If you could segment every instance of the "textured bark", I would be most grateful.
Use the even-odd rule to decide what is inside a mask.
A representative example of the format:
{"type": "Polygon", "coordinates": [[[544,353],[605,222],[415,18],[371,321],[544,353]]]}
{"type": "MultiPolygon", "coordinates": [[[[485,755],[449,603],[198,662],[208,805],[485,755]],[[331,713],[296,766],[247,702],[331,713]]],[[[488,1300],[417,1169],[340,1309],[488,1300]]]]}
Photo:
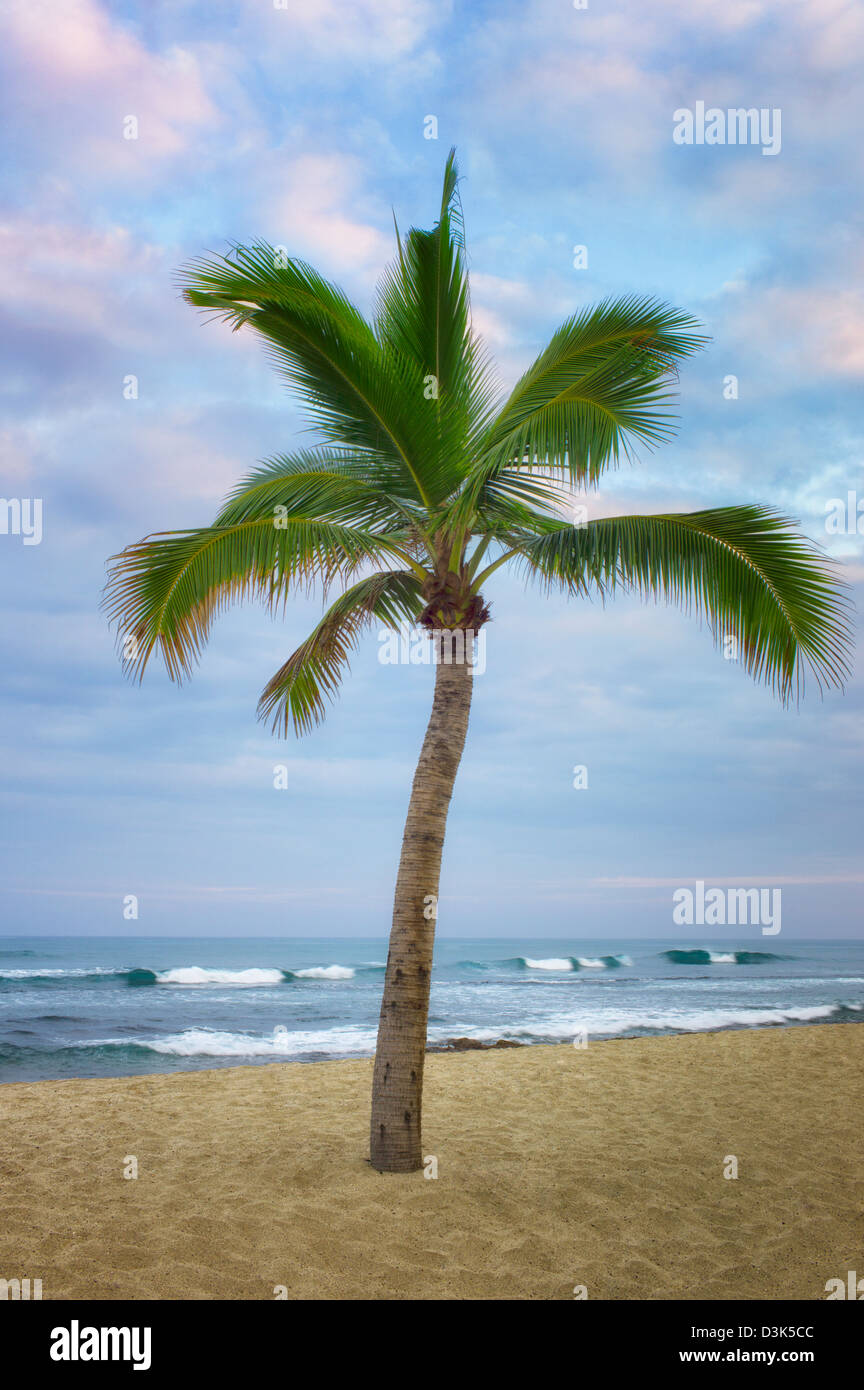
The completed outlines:
{"type": "Polygon", "coordinates": [[[437,665],[433,706],[413,784],[405,828],[395,894],[392,925],[374,1069],[370,1144],[372,1165],[381,1171],[406,1172],[422,1168],[421,1107],[430,985],[441,859],[449,804],[466,737],[472,692],[472,667],[465,661],[452,664],[443,661],[437,665]]]}

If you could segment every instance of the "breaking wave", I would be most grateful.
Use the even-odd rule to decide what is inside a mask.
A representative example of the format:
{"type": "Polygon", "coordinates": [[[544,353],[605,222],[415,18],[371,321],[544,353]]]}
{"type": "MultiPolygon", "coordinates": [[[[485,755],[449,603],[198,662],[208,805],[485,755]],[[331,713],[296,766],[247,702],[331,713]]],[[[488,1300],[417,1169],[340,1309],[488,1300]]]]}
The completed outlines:
{"type": "Polygon", "coordinates": [[[623,955],[608,955],[600,957],[558,957],[538,959],[518,956],[513,963],[524,969],[554,972],[566,972],[590,969],[613,969],[634,964],[630,957],[623,955]]]}
{"type": "MultiPolygon", "coordinates": [[[[212,969],[194,966],[180,967],[160,971],[144,968],[125,970],[112,969],[32,970],[20,969],[0,970],[0,985],[59,986],[119,983],[138,988],[156,986],[206,986],[259,987],[285,984],[295,980],[348,980],[354,978],[355,969],[337,964],[300,969],[295,971],[276,968],[249,968],[242,970],[212,969]]],[[[384,967],[372,966],[363,973],[377,973],[384,967]]]]}
{"type": "Polygon", "coordinates": [[[677,964],[758,964],[773,961],[790,959],[792,958],[774,953],[743,950],[727,951],[715,951],[708,949],[673,949],[661,952],[661,956],[677,964]]]}
{"type": "Polygon", "coordinates": [[[95,1048],[120,1047],[137,1049],[176,1057],[294,1057],[306,1054],[322,1053],[330,1055],[362,1055],[374,1050],[376,1035],[372,1030],[349,1026],[332,1029],[291,1031],[278,1024],[270,1034],[260,1035],[203,1028],[193,1028],[152,1040],[132,1042],[118,1039],[97,1040],[86,1045],[95,1048]]]}

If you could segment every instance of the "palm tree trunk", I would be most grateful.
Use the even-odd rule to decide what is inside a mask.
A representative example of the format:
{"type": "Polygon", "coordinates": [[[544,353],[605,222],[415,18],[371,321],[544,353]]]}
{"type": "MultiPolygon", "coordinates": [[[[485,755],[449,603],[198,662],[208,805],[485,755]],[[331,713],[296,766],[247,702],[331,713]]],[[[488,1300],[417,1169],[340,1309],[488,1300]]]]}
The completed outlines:
{"type": "Polygon", "coordinates": [[[432,710],[412,788],[397,879],[389,949],[374,1068],[370,1145],[372,1166],[381,1171],[406,1172],[422,1168],[421,1107],[429,999],[440,868],[448,809],[467,731],[472,691],[472,668],[467,659],[454,664],[438,659],[432,710]]]}

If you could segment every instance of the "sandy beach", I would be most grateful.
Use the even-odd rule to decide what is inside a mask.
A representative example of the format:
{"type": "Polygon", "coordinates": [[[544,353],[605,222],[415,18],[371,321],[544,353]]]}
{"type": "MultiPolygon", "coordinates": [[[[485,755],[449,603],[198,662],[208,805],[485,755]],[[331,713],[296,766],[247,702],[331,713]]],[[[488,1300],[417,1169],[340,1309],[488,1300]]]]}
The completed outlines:
{"type": "Polygon", "coordinates": [[[598,1042],[581,1051],[565,1045],[428,1056],[423,1151],[437,1158],[438,1177],[379,1175],[366,1162],[371,1061],[270,1065],[161,1076],[0,1086],[1,1277],[42,1278],[44,1299],[272,1299],[278,1285],[293,1299],[571,1299],[580,1284],[592,1299],[825,1299],[825,1281],[862,1267],[864,1192],[862,1093],[864,1026],[831,1025],[598,1042]],[[731,1155],[737,1159],[738,1179],[723,1178],[731,1155]],[[123,1178],[135,1156],[138,1179],[123,1178]]]}

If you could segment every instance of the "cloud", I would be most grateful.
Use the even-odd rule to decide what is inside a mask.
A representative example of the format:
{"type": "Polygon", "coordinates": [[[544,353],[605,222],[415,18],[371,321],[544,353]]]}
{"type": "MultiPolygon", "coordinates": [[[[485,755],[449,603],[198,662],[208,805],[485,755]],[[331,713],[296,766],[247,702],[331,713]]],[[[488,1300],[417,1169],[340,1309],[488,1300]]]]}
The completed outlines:
{"type": "Polygon", "coordinates": [[[854,380],[864,379],[864,292],[838,280],[813,286],[776,286],[748,287],[741,291],[729,315],[728,332],[750,353],[759,351],[770,355],[775,369],[779,365],[806,381],[832,376],[854,380]]]}
{"type": "Polygon", "coordinates": [[[300,255],[331,268],[341,276],[359,275],[366,281],[379,275],[396,253],[395,235],[386,236],[380,228],[384,220],[384,209],[374,207],[362,196],[365,183],[363,165],[354,156],[337,153],[304,153],[293,157],[285,151],[284,170],[277,194],[267,193],[266,219],[269,239],[275,244],[286,246],[289,255],[300,255]],[[367,217],[357,216],[360,208],[366,209],[367,217]]]}
{"type": "Polygon", "coordinates": [[[56,328],[65,325],[76,330],[93,332],[114,342],[142,341],[138,320],[133,315],[117,313],[117,292],[127,293],[135,277],[164,267],[162,249],[136,240],[127,228],[117,225],[101,230],[59,223],[47,223],[23,216],[10,218],[0,226],[0,257],[7,270],[0,285],[0,307],[32,324],[49,323],[56,328]]]}
{"type": "Polygon", "coordinates": [[[821,0],[818,6],[807,4],[799,5],[792,15],[807,32],[803,53],[810,66],[834,74],[843,69],[858,66],[864,59],[864,12],[857,0],[821,0]]]}
{"type": "Polygon", "coordinates": [[[42,0],[13,0],[5,5],[2,25],[3,61],[8,70],[9,95],[18,128],[27,131],[54,165],[60,162],[104,176],[138,178],[147,162],[168,160],[184,151],[197,131],[218,127],[221,113],[209,94],[201,60],[188,46],[172,44],[153,52],[94,0],[64,0],[63,5],[47,4],[42,0]],[[131,115],[138,121],[137,139],[124,138],[124,121],[131,115]]]}
{"type": "Polygon", "coordinates": [[[327,61],[348,57],[369,61],[395,62],[414,52],[432,28],[452,8],[446,3],[434,3],[430,0],[354,0],[347,5],[341,0],[317,0],[311,5],[308,0],[271,0],[263,5],[257,0],[246,0],[247,15],[253,11],[269,43],[290,45],[291,51],[306,50],[327,61]]]}

